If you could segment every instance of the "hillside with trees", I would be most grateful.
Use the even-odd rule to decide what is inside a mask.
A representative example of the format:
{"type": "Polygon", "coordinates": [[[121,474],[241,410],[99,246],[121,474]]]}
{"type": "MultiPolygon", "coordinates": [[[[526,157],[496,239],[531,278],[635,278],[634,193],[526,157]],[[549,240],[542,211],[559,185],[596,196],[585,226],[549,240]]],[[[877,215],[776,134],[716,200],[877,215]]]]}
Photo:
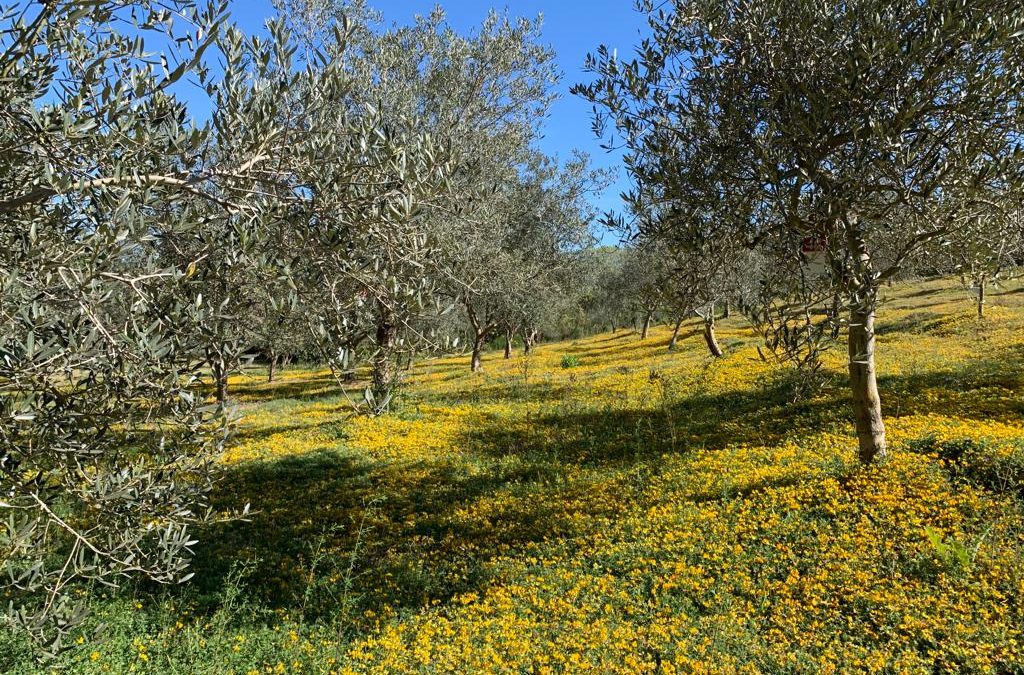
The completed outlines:
{"type": "Polygon", "coordinates": [[[245,30],[234,16],[258,10],[227,0],[19,0],[0,12],[0,429],[0,670],[13,673],[544,672],[646,673],[1019,672],[1024,641],[1024,361],[1024,8],[1009,0],[637,1],[644,29],[627,52],[588,35],[593,53],[568,74],[542,18],[493,9],[468,28],[456,10],[386,15],[361,0],[274,0],[259,31],[245,30]],[[570,124],[590,128],[600,156],[549,138],[567,95],[592,110],[570,124]]]}

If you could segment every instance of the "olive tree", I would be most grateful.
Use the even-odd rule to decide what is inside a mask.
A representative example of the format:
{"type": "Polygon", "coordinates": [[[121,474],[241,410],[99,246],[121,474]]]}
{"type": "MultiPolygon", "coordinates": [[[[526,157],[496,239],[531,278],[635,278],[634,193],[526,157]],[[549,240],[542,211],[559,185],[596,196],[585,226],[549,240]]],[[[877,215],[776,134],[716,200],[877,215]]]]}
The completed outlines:
{"type": "Polygon", "coordinates": [[[471,369],[480,370],[482,351],[486,343],[502,327],[506,332],[506,345],[517,330],[522,332],[525,350],[529,351],[538,338],[541,326],[551,321],[551,312],[560,306],[565,308],[573,295],[572,288],[581,271],[581,254],[592,243],[589,227],[593,214],[586,197],[605,183],[603,173],[590,170],[586,156],[578,156],[563,166],[535,151],[528,163],[494,188],[486,202],[477,206],[470,217],[436,235],[441,243],[439,260],[448,276],[445,292],[463,307],[470,330],[471,369]]]}
{"type": "Polygon", "coordinates": [[[627,248],[620,275],[621,283],[628,295],[631,321],[635,330],[639,330],[641,340],[647,339],[650,328],[657,313],[664,308],[670,295],[671,275],[669,259],[664,250],[651,241],[640,239],[627,248]]]}
{"type": "MultiPolygon", "coordinates": [[[[524,206],[527,193],[549,178],[550,170],[529,166],[537,160],[531,148],[552,98],[551,87],[556,80],[551,51],[538,43],[540,23],[492,12],[477,30],[465,36],[450,27],[442,10],[437,9],[410,25],[359,32],[349,61],[365,94],[397,130],[426,132],[445,158],[447,171],[445,191],[421,202],[416,225],[422,237],[421,255],[396,278],[423,283],[417,296],[393,292],[380,300],[376,317],[374,379],[380,388],[390,387],[397,374],[398,352],[431,346],[438,339],[423,328],[433,322],[429,315],[445,309],[451,302],[462,309],[472,329],[476,369],[484,342],[503,324],[515,323],[516,293],[537,276],[536,269],[523,264],[529,257],[526,245],[516,250],[513,239],[524,242],[522,231],[529,225],[524,206]],[[433,295],[433,306],[421,299],[433,295]]],[[[328,16],[339,13],[370,15],[360,3],[332,3],[315,15],[328,16]]],[[[540,199],[530,207],[535,219],[552,201],[540,199]]],[[[580,184],[570,180],[562,191],[563,201],[579,199],[566,193],[580,184]]],[[[570,164],[565,175],[580,172],[570,164]]]]}
{"type": "Polygon", "coordinates": [[[939,269],[960,276],[965,285],[974,292],[977,317],[984,318],[988,286],[1013,273],[1024,252],[1024,219],[1020,197],[1008,197],[1003,200],[995,201],[978,209],[974,217],[966,221],[964,225],[926,247],[923,252],[923,257],[939,269]]]}
{"type": "MultiPolygon", "coordinates": [[[[649,202],[670,204],[684,215],[716,214],[715,224],[755,248],[770,234],[794,247],[807,236],[825,242],[829,279],[847,310],[850,385],[861,461],[886,457],[886,441],[875,367],[875,319],[879,288],[929,242],[961,229],[981,207],[1019,181],[1024,16],[1016,3],[1000,0],[919,2],[915,0],[860,0],[844,3],[780,0],[752,3],[735,0],[677,0],[658,4],[645,0],[638,5],[649,13],[652,35],[639,46],[637,59],[623,61],[603,47],[588,63],[598,78],[576,90],[596,104],[598,132],[622,135],[637,187],[649,202]]],[[[705,225],[705,217],[677,219],[680,229],[705,225]]]]}
{"type": "Polygon", "coordinates": [[[506,358],[510,357],[512,337],[518,332],[522,335],[524,350],[528,353],[544,333],[564,335],[565,321],[578,311],[583,292],[588,250],[594,242],[590,227],[596,214],[589,197],[607,188],[609,179],[608,172],[590,169],[587,155],[578,152],[561,167],[557,160],[537,153],[518,188],[520,194],[507,208],[512,215],[510,236],[499,244],[514,253],[513,265],[505,271],[503,285],[505,300],[501,306],[501,322],[506,337],[506,358]]]}
{"type": "MultiPolygon", "coordinates": [[[[374,381],[366,396],[375,411],[385,411],[399,380],[402,366],[417,349],[428,349],[443,341],[431,332],[438,322],[433,317],[451,305],[450,295],[437,292],[441,285],[452,284],[452,233],[465,231],[493,206],[486,203],[495,186],[514,176],[550,99],[549,88],[554,79],[552,53],[537,44],[539,23],[491,13],[477,31],[464,36],[450,26],[440,8],[410,24],[386,26],[364,3],[326,0],[293,0],[279,4],[305,36],[310,54],[338,52],[334,59],[352,78],[353,83],[333,108],[339,117],[371,112],[384,137],[371,137],[366,145],[333,145],[333,134],[324,134],[302,154],[309,158],[303,172],[321,174],[301,182],[312,186],[313,230],[319,233],[311,257],[329,288],[308,287],[315,306],[331,309],[319,322],[326,356],[348,360],[357,344],[370,353],[374,381]],[[343,211],[364,224],[343,221],[331,206],[335,199],[347,201],[349,196],[316,197],[330,194],[333,166],[363,152],[364,146],[376,156],[362,167],[390,165],[389,169],[361,180],[363,194],[375,193],[390,208],[378,211],[343,211]],[[338,26],[346,27],[344,52],[323,47],[338,26]]],[[[472,247],[472,233],[460,242],[472,247]]]]}
{"type": "MultiPolygon", "coordinates": [[[[249,136],[229,151],[217,144],[211,126],[195,124],[171,88],[187,74],[202,87],[223,87],[230,78],[259,79],[263,52],[231,53],[238,33],[224,28],[224,4],[199,5],[187,0],[144,2],[52,0],[4,8],[0,17],[0,88],[7,103],[0,112],[0,465],[0,544],[10,622],[28,631],[50,654],[61,647],[62,636],[82,618],[83,610],[69,601],[68,588],[82,580],[111,584],[132,576],[171,584],[187,579],[194,524],[210,518],[206,495],[215,476],[213,461],[228,432],[225,407],[208,404],[198,387],[208,344],[206,327],[220,320],[221,307],[204,302],[201,281],[222,241],[211,241],[199,232],[203,223],[229,224],[239,235],[237,256],[246,255],[252,224],[262,218],[263,201],[251,197],[252,187],[278,136],[261,116],[245,115],[249,136]],[[201,56],[211,46],[227,54],[224,79],[211,82],[201,56]],[[171,240],[188,244],[190,255],[170,262],[164,250],[171,240]],[[149,47],[150,41],[171,51],[161,53],[149,47]]],[[[225,125],[244,121],[229,109],[221,114],[225,125]]]]}
{"type": "Polygon", "coordinates": [[[621,270],[624,263],[625,250],[618,246],[600,246],[588,250],[581,260],[580,291],[580,305],[585,321],[583,327],[588,331],[596,331],[607,330],[613,333],[626,322],[627,304],[624,287],[621,282],[621,270]]]}

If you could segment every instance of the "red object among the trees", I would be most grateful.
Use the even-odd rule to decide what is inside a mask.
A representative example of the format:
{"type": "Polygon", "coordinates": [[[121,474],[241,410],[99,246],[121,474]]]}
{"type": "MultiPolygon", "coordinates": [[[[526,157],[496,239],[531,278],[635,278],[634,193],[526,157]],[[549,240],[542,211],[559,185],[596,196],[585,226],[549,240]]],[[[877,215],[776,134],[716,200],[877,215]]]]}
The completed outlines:
{"type": "Polygon", "coordinates": [[[803,238],[801,244],[801,250],[803,254],[819,253],[827,251],[828,245],[827,238],[824,236],[809,236],[803,238]]]}

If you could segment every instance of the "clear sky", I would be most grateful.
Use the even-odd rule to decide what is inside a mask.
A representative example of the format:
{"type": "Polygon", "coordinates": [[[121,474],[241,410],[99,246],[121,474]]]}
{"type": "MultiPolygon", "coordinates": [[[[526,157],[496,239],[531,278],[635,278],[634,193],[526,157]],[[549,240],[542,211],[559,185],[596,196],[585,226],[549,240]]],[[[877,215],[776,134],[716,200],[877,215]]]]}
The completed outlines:
{"type": "MultiPolygon", "coordinates": [[[[438,3],[446,10],[450,23],[459,31],[470,31],[482,22],[490,8],[507,9],[513,15],[533,18],[543,14],[543,40],[556,51],[559,66],[564,75],[560,88],[561,98],[555,103],[544,126],[546,132],[540,146],[546,152],[566,159],[574,147],[590,153],[596,167],[619,167],[619,156],[603,150],[591,130],[590,105],[568,93],[573,84],[588,79],[583,67],[585,56],[603,43],[625,55],[632,53],[646,27],[645,16],[635,11],[632,0],[513,0],[504,2],[479,0],[370,0],[370,5],[382,13],[386,23],[407,23],[417,14],[426,14],[438,3]]],[[[247,33],[260,32],[266,18],[274,13],[269,0],[233,0],[232,17],[247,33]]],[[[596,203],[602,211],[620,208],[619,195],[628,185],[625,173],[619,168],[618,182],[596,203]]]]}

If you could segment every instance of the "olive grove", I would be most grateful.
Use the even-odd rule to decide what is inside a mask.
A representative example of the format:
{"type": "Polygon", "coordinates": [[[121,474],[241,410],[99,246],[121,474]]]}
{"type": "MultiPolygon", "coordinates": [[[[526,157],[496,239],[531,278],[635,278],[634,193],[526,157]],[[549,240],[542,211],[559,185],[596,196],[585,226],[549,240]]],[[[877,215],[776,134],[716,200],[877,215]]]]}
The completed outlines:
{"type": "Polygon", "coordinates": [[[197,529],[213,520],[243,516],[248,506],[215,514],[208,499],[234,421],[228,377],[253,357],[265,358],[271,380],[278,364],[298,354],[331,365],[343,393],[363,364],[372,372],[357,409],[386,412],[413,354],[451,348],[460,329],[444,318],[465,309],[470,325],[479,306],[489,333],[498,325],[531,332],[560,287],[568,290],[590,240],[588,195],[605,181],[582,157],[561,164],[534,149],[556,74],[535,22],[492,13],[476,33],[464,37],[448,26],[440,10],[406,27],[387,27],[362,3],[281,2],[263,37],[248,37],[230,24],[227,2],[50,0],[5,7],[0,15],[0,87],[7,102],[0,115],[0,422],[0,553],[6,621],[34,639],[42,654],[54,654],[87,613],[70,591],[89,583],[116,585],[129,578],[176,584],[187,580],[197,529]],[[211,112],[200,118],[189,103],[200,97],[211,112]]]}
{"type": "MultiPolygon", "coordinates": [[[[823,299],[835,295],[846,312],[851,396],[862,461],[886,456],[885,433],[875,367],[875,317],[880,287],[928,245],[943,239],[955,242],[972,224],[1007,202],[1005,196],[1020,189],[1024,18],[1017,3],[1005,0],[920,2],[913,0],[859,0],[855,2],[679,0],[660,4],[645,0],[638,6],[649,15],[651,35],[638,46],[636,59],[624,60],[603,46],[589,61],[595,80],[575,90],[595,105],[595,130],[624,144],[635,189],[628,202],[641,217],[652,208],[674,214],[668,227],[641,229],[685,246],[696,240],[723,239],[790,258],[808,237],[826,243],[827,273],[818,281],[823,299]]],[[[808,313],[796,302],[788,302],[798,322],[808,313]]]]}

